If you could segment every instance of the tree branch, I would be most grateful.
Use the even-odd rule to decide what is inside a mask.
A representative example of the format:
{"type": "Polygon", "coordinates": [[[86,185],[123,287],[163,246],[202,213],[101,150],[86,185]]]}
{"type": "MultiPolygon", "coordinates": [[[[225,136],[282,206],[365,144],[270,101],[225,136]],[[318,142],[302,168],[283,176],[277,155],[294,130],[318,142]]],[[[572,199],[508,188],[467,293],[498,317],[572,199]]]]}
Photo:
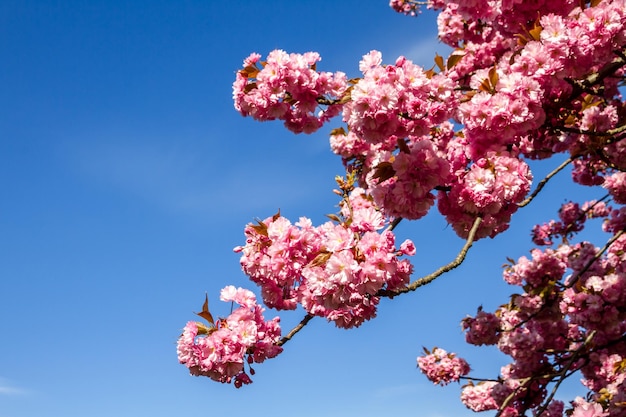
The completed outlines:
{"type": "Polygon", "coordinates": [[[413,291],[420,287],[428,284],[443,274],[459,266],[464,260],[468,251],[471,247],[473,245],[476,233],[482,221],[482,217],[477,217],[474,222],[469,232],[466,242],[461,250],[454,260],[438,269],[432,273],[428,275],[418,279],[405,287],[394,290],[381,290],[376,293],[377,296],[383,297],[387,297],[391,299],[400,294],[413,291]]]}
{"type": "Polygon", "coordinates": [[[568,165],[576,158],[570,157],[562,163],[539,182],[536,189],[532,192],[530,196],[525,199],[525,200],[518,204],[519,207],[523,207],[529,204],[539,193],[543,189],[550,179],[556,175],[568,165]]]}
{"type": "Polygon", "coordinates": [[[567,287],[572,287],[585,272],[601,257],[618,238],[622,236],[626,232],[623,230],[621,230],[618,232],[608,240],[604,247],[597,252],[593,258],[589,260],[585,266],[574,275],[572,277],[570,282],[568,282],[567,287]]]}
{"type": "Polygon", "coordinates": [[[307,325],[310,320],[314,317],[310,314],[306,314],[308,315],[305,315],[301,322],[292,329],[286,336],[282,337],[280,341],[276,343],[277,346],[281,346],[288,342],[296,334],[305,326],[307,325]]]}

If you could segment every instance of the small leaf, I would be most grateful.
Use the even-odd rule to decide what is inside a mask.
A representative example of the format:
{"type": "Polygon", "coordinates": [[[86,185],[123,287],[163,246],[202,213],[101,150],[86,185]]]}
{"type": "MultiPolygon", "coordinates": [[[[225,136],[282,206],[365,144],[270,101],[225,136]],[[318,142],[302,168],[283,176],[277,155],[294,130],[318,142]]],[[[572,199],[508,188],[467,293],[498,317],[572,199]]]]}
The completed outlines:
{"type": "Polygon", "coordinates": [[[339,104],[345,104],[351,101],[351,93],[353,86],[349,86],[345,91],[342,96],[339,100],[339,104]]]}
{"type": "Polygon", "coordinates": [[[254,89],[257,88],[257,83],[255,82],[249,82],[251,83],[247,83],[244,88],[244,93],[248,93],[254,89]]]}
{"type": "Polygon", "coordinates": [[[444,64],[443,57],[438,54],[436,54],[434,59],[435,63],[440,70],[440,71],[444,71],[445,69],[444,64]]]}
{"type": "Polygon", "coordinates": [[[496,69],[495,64],[494,67],[491,68],[489,72],[489,80],[493,90],[495,90],[496,87],[499,80],[499,76],[496,69]]]}
{"type": "Polygon", "coordinates": [[[332,255],[332,252],[327,251],[323,250],[310,262],[309,262],[308,266],[312,267],[319,266],[324,266],[332,255]]]}
{"type": "Polygon", "coordinates": [[[469,91],[460,99],[461,103],[467,102],[471,100],[476,93],[476,91],[469,91]]]}
{"type": "Polygon", "coordinates": [[[346,136],[346,132],[344,128],[343,127],[339,127],[332,130],[331,129],[330,136],[337,136],[341,135],[342,136],[346,136]]]}
{"type": "Polygon", "coordinates": [[[248,66],[239,72],[243,75],[249,78],[256,78],[256,77],[260,71],[257,67],[253,66],[248,66]]]}
{"type": "Polygon", "coordinates": [[[521,34],[516,34],[514,35],[517,39],[517,44],[520,46],[525,46],[528,42],[528,40],[525,35],[521,34]]]}
{"type": "Polygon", "coordinates": [[[464,57],[464,53],[460,50],[457,50],[452,53],[449,57],[446,65],[448,70],[450,70],[455,65],[464,57]]]}
{"type": "Polygon", "coordinates": [[[397,141],[398,147],[400,151],[404,153],[409,154],[411,153],[406,141],[404,138],[398,138],[397,141]]]}
{"type": "Polygon", "coordinates": [[[567,116],[567,117],[564,121],[565,126],[572,126],[576,124],[577,120],[577,118],[573,115],[571,114],[567,116]]]}
{"type": "Polygon", "coordinates": [[[208,295],[205,294],[205,301],[202,307],[202,311],[199,313],[195,313],[199,316],[203,318],[212,325],[215,326],[215,323],[213,318],[208,308],[208,295]]]}
{"type": "Polygon", "coordinates": [[[480,84],[479,89],[481,91],[488,92],[486,93],[491,93],[492,91],[492,89],[488,79],[484,79],[480,84]]]}
{"type": "Polygon", "coordinates": [[[619,362],[618,362],[613,365],[614,369],[614,373],[621,374],[619,373],[624,373],[626,370],[626,359],[624,359],[619,362]]]}
{"type": "Polygon", "coordinates": [[[541,33],[543,29],[541,25],[539,23],[535,23],[534,27],[529,31],[529,34],[532,40],[539,41],[540,39],[540,33],[541,33]]]}
{"type": "Polygon", "coordinates": [[[338,223],[341,223],[341,219],[335,214],[327,214],[326,217],[327,217],[331,220],[338,223]]]}
{"type": "Polygon", "coordinates": [[[257,219],[257,225],[251,225],[250,227],[258,234],[263,236],[268,237],[268,229],[266,224],[261,221],[262,220],[257,219]]]}
{"type": "Polygon", "coordinates": [[[389,162],[381,162],[375,167],[375,171],[373,177],[375,179],[379,179],[379,182],[383,182],[395,176],[396,173],[391,163],[389,162]]]}

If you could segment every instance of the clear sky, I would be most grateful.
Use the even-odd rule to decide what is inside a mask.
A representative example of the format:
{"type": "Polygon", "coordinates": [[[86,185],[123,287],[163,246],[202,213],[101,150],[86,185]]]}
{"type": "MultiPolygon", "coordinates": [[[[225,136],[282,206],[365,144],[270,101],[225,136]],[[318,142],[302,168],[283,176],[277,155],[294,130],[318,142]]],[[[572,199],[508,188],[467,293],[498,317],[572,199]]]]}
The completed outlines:
{"type": "MultiPolygon", "coordinates": [[[[294,221],[306,215],[319,224],[336,209],[333,176],[342,173],[341,162],[328,151],[328,131],[340,125],[338,120],[314,135],[292,136],[279,122],[262,124],[243,118],[233,109],[231,84],[242,60],[252,51],[265,55],[275,47],[291,52],[319,51],[323,59],[318,68],[358,76],[358,59],[372,49],[381,50],[387,63],[401,54],[430,68],[434,51],[447,52],[437,41],[435,17],[428,12],[416,19],[395,14],[383,0],[222,1],[2,0],[0,14],[0,417],[168,416],[220,414],[290,416],[438,416],[471,414],[458,402],[458,386],[435,388],[414,367],[422,346],[459,350],[483,376],[493,376],[504,362],[496,351],[466,347],[458,322],[482,303],[487,311],[508,300],[500,269],[507,256],[518,258],[530,249],[530,225],[551,219],[572,188],[550,183],[543,197],[513,217],[517,225],[500,238],[478,242],[465,265],[415,293],[380,302],[379,318],[349,332],[317,319],[286,345],[284,354],[257,367],[253,385],[240,389],[191,376],[177,363],[175,343],[182,327],[201,307],[206,291],[214,315],[227,316],[230,306],[218,301],[220,289],[229,284],[254,288],[240,270],[234,247],[243,243],[244,224],[280,212],[294,221]]],[[[419,276],[452,259],[463,244],[438,215],[399,227],[400,240],[411,236],[419,249],[414,261],[419,276]]],[[[302,311],[280,314],[285,332],[303,317],[302,311]]],[[[536,177],[561,161],[540,165],[536,177]]]]}

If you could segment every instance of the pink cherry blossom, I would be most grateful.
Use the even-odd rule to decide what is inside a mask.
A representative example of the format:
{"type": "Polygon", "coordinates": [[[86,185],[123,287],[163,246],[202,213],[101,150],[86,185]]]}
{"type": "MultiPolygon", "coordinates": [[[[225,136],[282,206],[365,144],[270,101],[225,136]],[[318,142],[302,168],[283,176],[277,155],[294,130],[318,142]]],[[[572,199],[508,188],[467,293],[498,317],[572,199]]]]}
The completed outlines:
{"type": "Polygon", "coordinates": [[[418,367],[425,374],[427,378],[435,384],[447,385],[448,383],[458,381],[460,377],[469,373],[470,369],[466,361],[461,358],[456,357],[456,355],[439,348],[433,348],[432,352],[426,351],[426,355],[417,358],[418,367]]]}

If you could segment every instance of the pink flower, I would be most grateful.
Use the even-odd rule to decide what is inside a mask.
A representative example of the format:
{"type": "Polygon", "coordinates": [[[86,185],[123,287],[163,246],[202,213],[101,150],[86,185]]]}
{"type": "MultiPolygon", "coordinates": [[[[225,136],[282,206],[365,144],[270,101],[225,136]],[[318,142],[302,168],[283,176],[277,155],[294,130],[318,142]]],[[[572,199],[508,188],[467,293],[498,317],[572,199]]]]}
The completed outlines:
{"type": "Polygon", "coordinates": [[[449,353],[442,349],[434,347],[431,353],[426,350],[426,355],[417,358],[418,367],[426,376],[430,380],[435,384],[447,385],[448,383],[458,381],[460,377],[469,374],[470,368],[466,361],[457,357],[454,353],[449,353]]]}
{"type": "Polygon", "coordinates": [[[223,301],[233,301],[243,306],[236,309],[225,319],[221,319],[216,322],[216,328],[210,322],[208,326],[197,322],[188,322],[177,342],[177,352],[180,363],[188,367],[191,374],[206,376],[216,381],[224,383],[234,382],[237,389],[243,384],[252,383],[245,371],[245,356],[248,363],[261,362],[268,358],[274,357],[282,351],[282,347],[276,345],[280,338],[280,329],[277,318],[270,321],[265,321],[262,314],[264,310],[256,304],[254,296],[250,291],[240,288],[236,289],[232,286],[228,286],[221,291],[221,297],[223,301]]]}
{"type": "Polygon", "coordinates": [[[577,397],[573,402],[574,408],[571,417],[604,417],[609,415],[608,412],[605,412],[600,404],[596,403],[590,403],[586,401],[581,397],[577,397]]]}
{"type": "Polygon", "coordinates": [[[491,395],[492,388],[498,383],[496,382],[488,381],[486,382],[481,382],[476,385],[472,383],[464,386],[461,393],[461,400],[465,406],[475,412],[479,412],[489,410],[496,410],[499,406],[491,395]]]}

